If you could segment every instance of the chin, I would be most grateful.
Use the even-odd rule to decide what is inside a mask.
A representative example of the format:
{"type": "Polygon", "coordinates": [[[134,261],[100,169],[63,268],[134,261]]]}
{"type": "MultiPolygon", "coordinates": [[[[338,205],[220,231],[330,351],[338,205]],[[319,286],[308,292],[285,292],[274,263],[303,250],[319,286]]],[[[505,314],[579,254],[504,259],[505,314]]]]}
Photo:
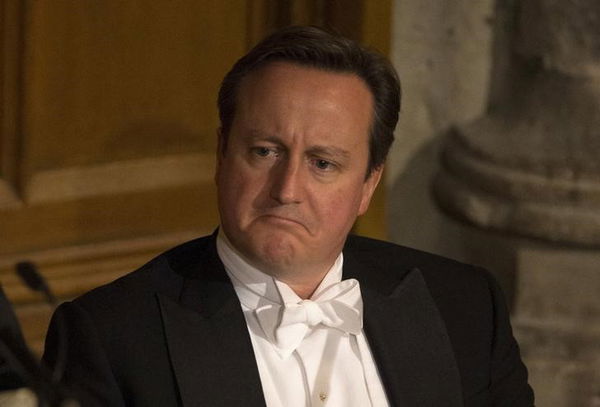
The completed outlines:
{"type": "Polygon", "coordinates": [[[258,266],[263,271],[271,275],[278,274],[297,267],[307,261],[303,258],[305,242],[297,229],[290,229],[286,227],[279,227],[275,228],[270,225],[267,227],[262,223],[255,222],[250,227],[245,229],[239,236],[243,236],[238,242],[238,246],[246,257],[258,266]]]}
{"type": "Polygon", "coordinates": [[[296,251],[292,244],[286,239],[280,239],[276,236],[272,236],[266,241],[262,242],[258,251],[261,255],[262,261],[267,265],[278,268],[287,268],[294,264],[294,261],[296,257],[296,251]]]}

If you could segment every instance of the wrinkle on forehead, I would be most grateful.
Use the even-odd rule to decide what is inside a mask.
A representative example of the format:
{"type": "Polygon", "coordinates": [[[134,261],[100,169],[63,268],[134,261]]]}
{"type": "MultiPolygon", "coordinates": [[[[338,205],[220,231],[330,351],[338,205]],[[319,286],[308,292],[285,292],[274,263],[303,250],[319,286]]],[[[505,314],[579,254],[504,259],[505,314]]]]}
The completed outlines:
{"type": "Polygon", "coordinates": [[[373,97],[366,83],[357,74],[332,72],[290,63],[278,62],[268,65],[250,74],[242,81],[238,94],[238,107],[233,124],[241,125],[245,131],[254,130],[274,136],[291,138],[297,135],[304,135],[317,132],[319,138],[325,140],[330,132],[354,134],[365,134],[356,143],[367,142],[373,114],[373,97]]]}

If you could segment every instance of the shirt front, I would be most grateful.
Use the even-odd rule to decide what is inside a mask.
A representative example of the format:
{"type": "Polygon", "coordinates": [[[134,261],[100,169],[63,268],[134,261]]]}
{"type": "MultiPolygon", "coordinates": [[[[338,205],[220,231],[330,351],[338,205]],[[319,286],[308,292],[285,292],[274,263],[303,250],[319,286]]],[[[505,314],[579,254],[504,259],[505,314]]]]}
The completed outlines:
{"type": "MultiPolygon", "coordinates": [[[[290,352],[277,348],[272,333],[264,329],[265,325],[278,325],[280,316],[272,314],[273,321],[260,322],[256,311],[267,306],[280,306],[286,304],[300,304],[303,300],[286,284],[262,272],[249,264],[232,246],[220,230],[217,240],[217,250],[238,296],[247,324],[256,359],[267,407],[304,407],[308,406],[355,407],[384,407],[389,406],[371,351],[362,329],[356,336],[321,324],[310,328],[299,346],[290,352]]],[[[336,290],[342,277],[343,255],[341,253],[310,299],[318,302],[321,295],[336,290]]],[[[362,299],[358,307],[362,312],[362,299]]]]}

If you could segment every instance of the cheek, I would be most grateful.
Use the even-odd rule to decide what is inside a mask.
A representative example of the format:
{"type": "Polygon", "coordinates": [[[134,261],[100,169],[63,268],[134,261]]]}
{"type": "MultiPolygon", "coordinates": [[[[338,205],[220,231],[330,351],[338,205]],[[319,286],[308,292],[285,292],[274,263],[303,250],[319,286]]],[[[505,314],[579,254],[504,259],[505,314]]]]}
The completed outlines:
{"type": "Polygon", "coordinates": [[[328,209],[321,214],[321,224],[329,229],[340,229],[344,227],[349,228],[354,223],[360,204],[360,197],[356,194],[348,193],[348,190],[341,189],[332,193],[327,204],[322,206],[328,209]]]}
{"type": "Polygon", "coordinates": [[[251,215],[254,208],[262,201],[261,197],[261,193],[264,189],[261,184],[261,180],[248,171],[232,166],[226,171],[222,171],[218,186],[221,203],[225,208],[229,216],[235,218],[239,221],[251,215]]]}
{"type": "Polygon", "coordinates": [[[232,159],[230,159],[224,162],[219,172],[218,186],[225,194],[229,195],[229,199],[233,199],[235,196],[244,192],[246,186],[250,183],[251,179],[245,174],[249,173],[239,163],[232,159]]]}
{"type": "Polygon", "coordinates": [[[242,176],[243,172],[236,170],[235,166],[225,165],[221,167],[218,175],[217,184],[220,204],[225,210],[230,215],[239,211],[240,203],[245,183],[244,177],[242,176]]]}

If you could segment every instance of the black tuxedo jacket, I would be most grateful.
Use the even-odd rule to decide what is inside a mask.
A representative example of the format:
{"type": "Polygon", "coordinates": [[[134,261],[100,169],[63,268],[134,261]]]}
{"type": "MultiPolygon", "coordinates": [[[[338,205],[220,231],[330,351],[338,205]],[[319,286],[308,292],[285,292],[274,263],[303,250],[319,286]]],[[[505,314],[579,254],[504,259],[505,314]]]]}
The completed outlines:
{"type": "MultiPolygon", "coordinates": [[[[218,257],[214,235],[188,242],[157,257],[136,271],[58,308],[49,331],[44,359],[51,365],[55,365],[58,336],[57,314],[64,318],[68,341],[65,380],[80,391],[84,405],[164,407],[221,406],[265,406],[258,370],[244,317],[235,292],[218,257]]],[[[512,335],[507,312],[500,290],[489,274],[483,270],[429,254],[366,238],[349,237],[344,250],[343,277],[359,279],[364,302],[364,327],[391,406],[533,406],[533,394],[527,383],[527,373],[512,335]]]]}
{"type": "Polygon", "coordinates": [[[17,320],[10,303],[6,297],[0,285],[0,392],[14,389],[25,386],[25,372],[18,372],[18,366],[15,366],[15,360],[20,364],[20,359],[25,352],[28,357],[28,352],[17,320]],[[8,363],[10,359],[14,359],[12,363],[8,363]]]}

